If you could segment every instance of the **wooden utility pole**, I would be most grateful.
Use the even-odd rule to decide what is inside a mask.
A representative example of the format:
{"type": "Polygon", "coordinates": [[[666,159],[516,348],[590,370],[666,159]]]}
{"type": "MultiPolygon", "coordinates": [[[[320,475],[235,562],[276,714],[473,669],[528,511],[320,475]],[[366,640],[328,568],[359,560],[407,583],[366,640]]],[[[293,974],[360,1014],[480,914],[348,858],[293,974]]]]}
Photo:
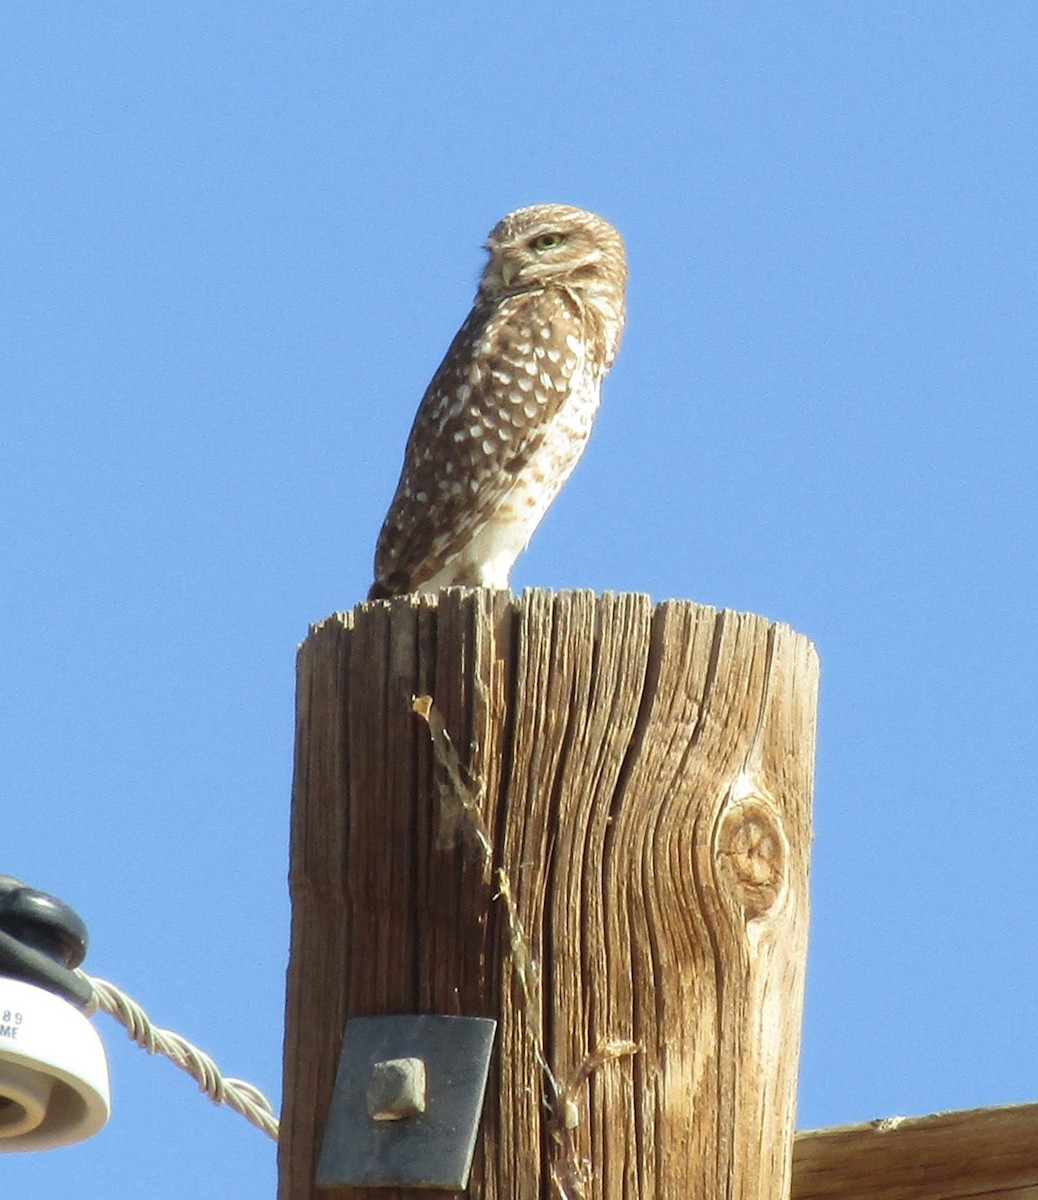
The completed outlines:
{"type": "MultiPolygon", "coordinates": [[[[293,906],[280,1167],[280,1200],[314,1200],[313,1183],[346,1019],[380,1014],[429,1013],[495,1017],[500,1023],[468,1194],[481,1200],[544,1200],[553,1195],[631,1200],[788,1200],[808,920],[807,878],[818,665],[812,645],[790,629],[754,616],[632,594],[451,592],[363,605],[316,626],[300,650],[290,879],[293,906]],[[491,855],[481,850],[471,807],[478,808],[491,855]],[[415,696],[432,698],[426,721],[413,710],[415,696]]],[[[428,1191],[361,1189],[341,1195],[417,1200],[428,1191]]]]}

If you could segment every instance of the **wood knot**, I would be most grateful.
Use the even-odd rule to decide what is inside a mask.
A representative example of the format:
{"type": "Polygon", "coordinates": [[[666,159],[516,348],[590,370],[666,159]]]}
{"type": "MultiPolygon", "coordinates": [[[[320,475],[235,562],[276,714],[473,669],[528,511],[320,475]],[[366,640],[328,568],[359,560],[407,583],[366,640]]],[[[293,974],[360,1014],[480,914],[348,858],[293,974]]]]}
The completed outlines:
{"type": "Polygon", "coordinates": [[[730,895],[743,910],[748,920],[763,918],[775,905],[785,889],[788,857],[787,840],[777,817],[772,808],[759,796],[751,796],[732,801],[721,820],[715,844],[718,869],[730,895]]]}

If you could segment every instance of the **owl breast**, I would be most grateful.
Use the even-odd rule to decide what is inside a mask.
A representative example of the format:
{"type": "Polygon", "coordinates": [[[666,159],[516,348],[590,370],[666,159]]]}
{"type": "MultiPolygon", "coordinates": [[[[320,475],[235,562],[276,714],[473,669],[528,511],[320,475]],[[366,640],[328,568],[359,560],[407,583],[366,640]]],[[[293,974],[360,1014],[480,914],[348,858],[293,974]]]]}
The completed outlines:
{"type": "Polygon", "coordinates": [[[573,471],[588,442],[600,400],[602,376],[582,349],[572,377],[569,393],[545,429],[543,438],[528,460],[517,471],[514,484],[458,556],[424,585],[431,590],[448,585],[461,577],[487,587],[507,588],[510,569],[526,547],[546,512],[573,471]]]}

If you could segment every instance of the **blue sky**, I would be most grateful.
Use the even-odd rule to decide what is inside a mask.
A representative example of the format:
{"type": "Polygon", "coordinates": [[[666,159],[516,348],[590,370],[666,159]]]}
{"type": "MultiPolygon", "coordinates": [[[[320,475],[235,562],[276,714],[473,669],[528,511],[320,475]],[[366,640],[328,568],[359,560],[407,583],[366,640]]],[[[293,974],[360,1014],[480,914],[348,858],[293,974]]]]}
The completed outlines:
{"type": "MultiPolygon", "coordinates": [[[[598,210],[624,232],[631,268],[627,332],[588,453],[513,574],[513,585],[631,590],[763,613],[811,636],[822,658],[812,935],[800,1102],[801,1127],[1038,1098],[1034,868],[1036,681],[1036,369],[1038,10],[1032,3],[550,5],[196,4],[11,5],[2,15],[0,243],[3,278],[1,496],[5,548],[0,631],[0,779],[5,835],[1,869],[68,899],[91,927],[88,969],[125,987],[161,1023],[200,1043],[226,1069],[278,1096],[288,919],[286,872],[295,649],[310,623],[360,600],[415,406],[472,297],[487,229],[516,206],[554,200],[598,210]]],[[[273,1196],[274,1146],[233,1114],[213,1109],[174,1068],[133,1048],[109,1019],[96,1018],[111,1058],[115,1111],[105,1132],[75,1149],[3,1158],[0,1179],[35,1200],[81,1197],[273,1196]]]]}

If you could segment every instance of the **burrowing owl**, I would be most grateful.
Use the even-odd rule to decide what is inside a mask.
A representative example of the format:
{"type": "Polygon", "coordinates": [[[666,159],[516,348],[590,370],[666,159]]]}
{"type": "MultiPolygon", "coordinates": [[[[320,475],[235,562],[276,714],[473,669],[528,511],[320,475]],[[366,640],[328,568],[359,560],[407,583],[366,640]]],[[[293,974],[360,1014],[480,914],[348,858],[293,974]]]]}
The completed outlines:
{"type": "Polygon", "coordinates": [[[471,310],[424,395],[408,440],[401,476],[377,543],[372,599],[463,584],[507,589],[509,572],[585,449],[599,402],[602,379],[613,362],[622,335],[627,272],[623,242],[618,232],[599,216],[573,207],[551,204],[523,208],[505,217],[488,235],[488,261],[471,310]]]}

